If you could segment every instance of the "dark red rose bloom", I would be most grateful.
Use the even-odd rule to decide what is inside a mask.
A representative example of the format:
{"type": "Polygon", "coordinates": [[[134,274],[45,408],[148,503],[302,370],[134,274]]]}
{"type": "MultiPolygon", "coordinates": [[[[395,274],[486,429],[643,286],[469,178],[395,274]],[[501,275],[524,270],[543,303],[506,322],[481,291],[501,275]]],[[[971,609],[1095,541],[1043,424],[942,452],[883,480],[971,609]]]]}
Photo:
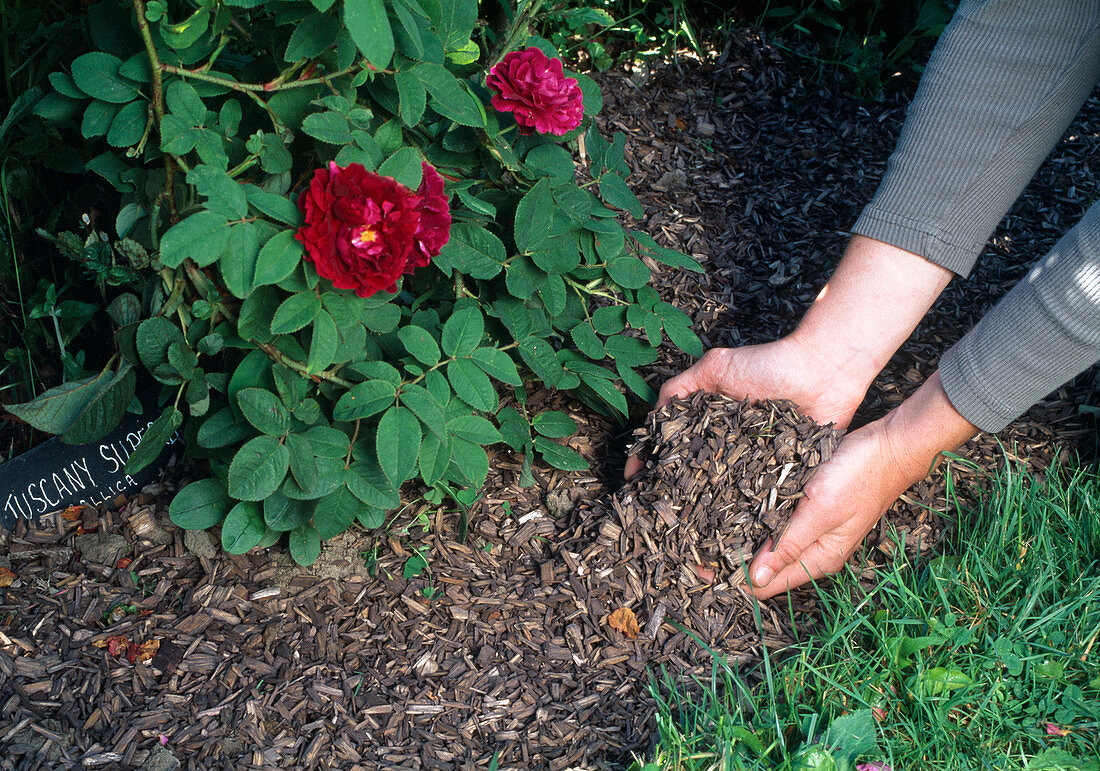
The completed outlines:
{"type": "Polygon", "coordinates": [[[302,194],[299,203],[305,215],[305,223],[296,234],[319,275],[328,279],[338,288],[354,290],[359,296],[367,297],[379,291],[395,292],[397,280],[404,274],[429,264],[448,241],[451,219],[442,179],[432,166],[424,162],[422,183],[415,193],[393,179],[366,170],[361,164],[353,163],[342,169],[331,161],[327,167],[316,170],[309,189],[302,194]]]}
{"type": "Polygon", "coordinates": [[[559,58],[549,59],[538,47],[529,47],[524,50],[510,52],[490,70],[486,84],[496,92],[491,99],[492,106],[500,112],[512,112],[522,133],[536,132],[563,135],[580,125],[584,114],[582,92],[576,79],[565,77],[562,62],[559,58]]]}

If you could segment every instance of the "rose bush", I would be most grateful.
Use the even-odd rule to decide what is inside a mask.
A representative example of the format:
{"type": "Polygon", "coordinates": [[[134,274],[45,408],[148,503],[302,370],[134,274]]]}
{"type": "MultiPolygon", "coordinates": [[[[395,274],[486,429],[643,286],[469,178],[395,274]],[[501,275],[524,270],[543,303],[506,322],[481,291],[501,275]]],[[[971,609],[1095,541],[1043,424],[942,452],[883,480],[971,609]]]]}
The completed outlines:
{"type": "Polygon", "coordinates": [[[595,410],[624,418],[628,391],[648,400],[654,395],[636,368],[652,363],[663,340],[701,354],[687,317],[647,286],[653,260],[698,271],[698,264],[622,223],[619,213],[643,214],[625,182],[624,135],[605,140],[592,119],[602,102],[593,80],[565,69],[548,42],[530,34],[540,2],[523,2],[507,17],[479,19],[477,0],[200,0],[194,3],[133,0],[88,7],[93,47],[49,79],[54,89],[34,105],[44,135],[61,146],[86,148],[85,168],[102,179],[99,222],[113,219],[113,232],[59,235],[53,242],[81,266],[100,265],[115,349],[103,369],[82,373],[12,412],[35,426],[74,441],[92,441],[115,426],[145,382],[160,388],[160,408],[127,465],[132,470],[149,463],[177,428],[201,474],[174,497],[169,514],[182,528],[220,528],[223,547],[236,554],[286,538],[296,561],[315,560],[322,542],[351,526],[380,527],[405,496],[470,503],[488,474],[487,445],[503,442],[525,458],[523,478],[529,484],[532,456],[563,469],[583,469],[584,459],[561,441],[576,429],[568,415],[529,406],[526,383],[572,392],[595,410]]]}

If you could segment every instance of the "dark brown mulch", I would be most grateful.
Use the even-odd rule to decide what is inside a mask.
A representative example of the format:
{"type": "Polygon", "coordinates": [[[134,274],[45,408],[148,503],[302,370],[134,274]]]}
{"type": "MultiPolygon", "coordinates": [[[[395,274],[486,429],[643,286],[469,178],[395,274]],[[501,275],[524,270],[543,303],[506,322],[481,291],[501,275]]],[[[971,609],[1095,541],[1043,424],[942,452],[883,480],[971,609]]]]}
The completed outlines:
{"type": "MultiPolygon", "coordinates": [[[[455,512],[413,506],[390,525],[382,541],[354,532],[333,541],[314,570],[296,570],[280,555],[208,556],[210,544],[165,522],[166,486],[70,520],[55,514],[40,531],[0,537],[0,567],[10,567],[18,580],[0,592],[0,768],[171,768],[173,758],[187,768],[482,768],[496,755],[502,768],[606,767],[650,742],[654,706],[645,689],[654,647],[673,670],[698,664],[686,634],[643,603],[638,604],[639,637],[629,639],[629,616],[608,625],[626,593],[643,598],[640,546],[615,531],[625,523],[596,504],[618,485],[612,474],[535,470],[536,485],[520,488],[520,461],[502,451],[494,458],[487,492],[471,513],[470,537],[458,544],[455,512]],[[401,572],[413,548],[427,548],[431,571],[406,581],[401,572]],[[80,530],[124,537],[109,543],[80,536],[80,530]]],[[[647,207],[646,229],[697,256],[708,268],[704,277],[657,271],[660,293],[692,313],[710,346],[762,342],[791,329],[835,262],[849,226],[873,190],[901,124],[911,81],[872,105],[851,96],[842,81],[811,85],[799,68],[750,31],[743,31],[710,63],[682,60],[652,73],[612,73],[603,78],[608,129],[626,131],[634,185],[647,207]]],[[[955,283],[871,389],[862,419],[879,416],[933,371],[938,357],[1080,215],[1098,190],[1089,157],[1100,157],[1100,100],[1093,98],[1006,221],[971,279],[955,283]]],[[[1092,390],[1084,377],[994,437],[975,441],[962,454],[987,471],[1008,454],[1042,468],[1060,445],[1090,444],[1095,431],[1076,411],[1092,390]]],[[[926,508],[944,506],[944,479],[939,473],[913,489],[887,517],[915,554],[930,549],[943,524],[926,508]]],[[[761,605],[761,628],[742,624],[723,649],[738,661],[790,640],[786,600],[761,605]]],[[[581,431],[570,442],[598,465],[622,450],[626,440],[606,421],[574,407],[581,431]]],[[[655,383],[686,365],[685,358],[669,353],[649,374],[655,383]]],[[[726,589],[701,583],[691,602],[704,603],[726,589]]],[[[875,557],[872,547],[855,559],[857,570],[875,557]]],[[[808,592],[798,592],[794,608],[806,608],[808,592]]],[[[889,550],[881,531],[868,544],[889,550]]],[[[652,534],[647,557],[662,553],[652,534]]]]}

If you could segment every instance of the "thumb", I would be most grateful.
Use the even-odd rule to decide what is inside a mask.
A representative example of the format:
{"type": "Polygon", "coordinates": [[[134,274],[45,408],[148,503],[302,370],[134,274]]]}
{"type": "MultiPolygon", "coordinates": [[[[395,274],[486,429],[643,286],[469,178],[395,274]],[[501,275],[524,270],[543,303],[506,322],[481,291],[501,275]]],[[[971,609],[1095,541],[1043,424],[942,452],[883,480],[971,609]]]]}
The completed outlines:
{"type": "Polygon", "coordinates": [[[768,585],[779,574],[790,565],[797,564],[804,552],[812,546],[828,528],[822,528],[822,523],[804,498],[793,514],[786,530],[777,542],[770,539],[759,552],[750,569],[751,582],[756,588],[768,585]]]}

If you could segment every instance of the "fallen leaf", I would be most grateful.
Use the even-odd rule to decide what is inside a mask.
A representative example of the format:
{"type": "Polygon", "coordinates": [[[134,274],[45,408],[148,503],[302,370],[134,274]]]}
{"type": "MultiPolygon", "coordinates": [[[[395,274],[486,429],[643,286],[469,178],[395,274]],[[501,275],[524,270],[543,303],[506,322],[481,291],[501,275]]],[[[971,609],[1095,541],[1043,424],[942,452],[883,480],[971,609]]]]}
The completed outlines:
{"type": "Polygon", "coordinates": [[[116,569],[125,569],[133,562],[132,558],[125,557],[118,560],[116,564],[116,569]]]}
{"type": "Polygon", "coordinates": [[[10,586],[14,581],[16,577],[12,570],[6,567],[2,567],[0,570],[0,588],[4,588],[10,586]]]}
{"type": "Polygon", "coordinates": [[[61,513],[61,515],[64,520],[72,522],[81,519],[84,508],[82,505],[73,505],[64,509],[61,513]]]}
{"type": "Polygon", "coordinates": [[[618,609],[611,613],[608,622],[610,627],[619,631],[629,639],[637,639],[640,629],[637,619],[633,611],[629,608],[624,607],[618,609]]]}
{"type": "Polygon", "coordinates": [[[128,651],[130,643],[126,637],[118,635],[106,639],[106,645],[109,655],[114,656],[125,655],[128,651]]]}
{"type": "Polygon", "coordinates": [[[1046,723],[1045,727],[1047,735],[1058,736],[1066,736],[1070,733],[1069,729],[1061,727],[1052,723],[1046,723]]]}
{"type": "Polygon", "coordinates": [[[131,663],[145,663],[151,660],[158,650],[160,645],[160,639],[153,639],[132,647],[128,653],[131,663]]]}

